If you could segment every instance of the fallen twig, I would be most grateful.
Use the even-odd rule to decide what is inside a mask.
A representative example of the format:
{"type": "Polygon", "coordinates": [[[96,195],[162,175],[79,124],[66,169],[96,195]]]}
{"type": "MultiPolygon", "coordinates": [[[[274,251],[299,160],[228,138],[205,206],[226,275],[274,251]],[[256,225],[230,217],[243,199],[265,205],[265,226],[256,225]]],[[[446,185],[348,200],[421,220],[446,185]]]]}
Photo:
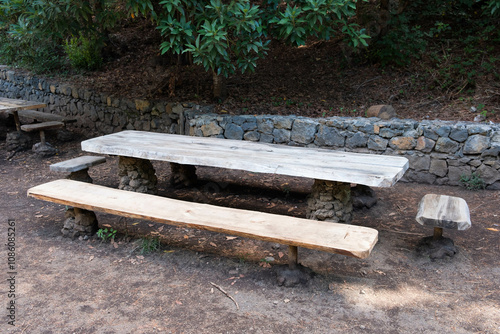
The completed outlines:
{"type": "Polygon", "coordinates": [[[235,299],[231,296],[224,290],[219,286],[216,284],[212,282],[210,282],[210,284],[217,288],[219,290],[230,299],[233,301],[236,306],[237,310],[239,310],[239,306],[235,299]]]}

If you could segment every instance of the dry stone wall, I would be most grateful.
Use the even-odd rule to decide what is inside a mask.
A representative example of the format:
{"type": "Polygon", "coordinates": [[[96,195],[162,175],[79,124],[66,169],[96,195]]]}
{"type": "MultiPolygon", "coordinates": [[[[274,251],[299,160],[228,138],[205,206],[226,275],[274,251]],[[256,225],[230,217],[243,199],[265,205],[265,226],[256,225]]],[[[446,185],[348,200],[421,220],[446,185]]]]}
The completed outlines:
{"type": "Polygon", "coordinates": [[[309,146],[373,154],[400,155],[409,158],[410,168],[403,180],[413,182],[432,184],[459,185],[461,176],[479,175],[485,182],[488,189],[500,190],[500,125],[464,122],[427,121],[369,118],[346,118],[340,117],[316,119],[292,116],[219,115],[211,113],[213,107],[196,105],[191,103],[172,103],[164,101],[138,100],[120,98],[83,89],[71,85],[55,83],[47,79],[25,75],[0,65],[0,96],[46,102],[47,106],[44,111],[65,116],[74,116],[78,121],[70,126],[88,134],[106,134],[128,129],[222,138],[288,145],[309,146]]]}
{"type": "Polygon", "coordinates": [[[378,118],[348,118],[338,117],[314,119],[292,116],[235,116],[187,112],[185,133],[194,136],[202,136],[301,146],[321,147],[352,152],[406,156],[410,162],[410,170],[405,174],[404,181],[433,184],[459,185],[462,176],[479,175],[484,181],[488,189],[500,189],[500,125],[465,122],[400,120],[402,119],[382,120],[378,118]]]}

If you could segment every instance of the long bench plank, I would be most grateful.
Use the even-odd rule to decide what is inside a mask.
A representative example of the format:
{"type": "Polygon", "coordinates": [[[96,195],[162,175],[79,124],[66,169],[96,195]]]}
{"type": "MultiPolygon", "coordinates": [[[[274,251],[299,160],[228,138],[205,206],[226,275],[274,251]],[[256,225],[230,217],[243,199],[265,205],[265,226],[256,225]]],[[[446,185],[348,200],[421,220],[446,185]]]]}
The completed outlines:
{"type": "Polygon", "coordinates": [[[133,218],[148,220],[183,227],[195,228],[295,246],[313,249],[361,258],[367,258],[378,239],[378,231],[370,228],[346,224],[332,223],[251,211],[182,201],[168,198],[110,188],[98,185],[64,179],[54,181],[37,186],[28,190],[28,196],[43,200],[94,211],[98,211],[133,218]]]}
{"type": "Polygon", "coordinates": [[[41,121],[57,121],[65,123],[70,123],[78,121],[74,118],[70,118],[63,116],[60,115],[47,113],[34,110],[19,110],[18,113],[19,117],[22,117],[36,120],[41,121]]]}
{"type": "Polygon", "coordinates": [[[242,170],[263,173],[269,173],[367,185],[377,187],[389,187],[395,184],[404,174],[408,167],[408,159],[403,157],[382,155],[353,153],[324,149],[308,148],[225,139],[187,136],[139,131],[124,131],[87,140],[82,142],[82,149],[89,152],[132,157],[154,160],[161,160],[183,164],[217,167],[242,170]]]}
{"type": "Polygon", "coordinates": [[[48,122],[30,124],[26,124],[21,126],[22,130],[27,132],[43,130],[55,129],[60,128],[64,126],[64,122],[50,121],[48,122]]]}

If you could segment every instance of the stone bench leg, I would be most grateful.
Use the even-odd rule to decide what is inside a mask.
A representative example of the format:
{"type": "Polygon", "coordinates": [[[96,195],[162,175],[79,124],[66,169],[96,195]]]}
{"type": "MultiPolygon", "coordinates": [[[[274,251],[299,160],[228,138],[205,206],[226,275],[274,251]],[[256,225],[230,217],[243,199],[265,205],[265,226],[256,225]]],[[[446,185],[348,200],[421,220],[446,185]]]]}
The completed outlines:
{"type": "Polygon", "coordinates": [[[120,178],[119,189],[151,194],[157,194],[157,179],[154,167],[149,160],[145,159],[126,157],[119,156],[119,174],[120,178]]]}
{"type": "Polygon", "coordinates": [[[67,179],[84,182],[91,183],[93,183],[93,179],[90,176],[88,172],[90,170],[87,168],[81,170],[72,172],[67,176],[67,179]]]}
{"type": "Polygon", "coordinates": [[[171,169],[171,175],[170,182],[172,186],[177,187],[190,187],[196,184],[197,182],[196,167],[191,165],[187,165],[175,163],[170,163],[171,169]]]}
{"type": "Polygon", "coordinates": [[[96,216],[94,212],[88,210],[77,208],[71,208],[66,211],[66,219],[64,223],[63,229],[61,231],[64,236],[74,238],[81,236],[91,236],[97,232],[98,228],[98,224],[96,216]]]}
{"type": "Polygon", "coordinates": [[[351,188],[349,183],[345,183],[332,181],[319,180],[315,180],[311,194],[309,195],[307,203],[308,205],[306,217],[310,219],[340,223],[351,224],[353,208],[351,194],[351,188]]]}

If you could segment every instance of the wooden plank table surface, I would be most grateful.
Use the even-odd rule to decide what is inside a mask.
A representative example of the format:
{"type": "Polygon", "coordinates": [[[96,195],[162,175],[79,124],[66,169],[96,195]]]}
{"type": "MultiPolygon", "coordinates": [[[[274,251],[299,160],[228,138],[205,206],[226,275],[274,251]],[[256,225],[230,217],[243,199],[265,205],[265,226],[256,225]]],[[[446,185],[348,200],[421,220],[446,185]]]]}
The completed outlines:
{"type": "Polygon", "coordinates": [[[403,176],[408,167],[408,159],[403,157],[371,154],[352,153],[319,148],[301,147],[204,137],[197,137],[130,130],[94,138],[82,142],[82,151],[152,160],[159,160],[188,165],[217,167],[261,173],[269,173],[348,183],[353,183],[376,187],[391,187],[403,176]]]}
{"type": "Polygon", "coordinates": [[[17,131],[21,131],[19,118],[18,113],[19,110],[32,109],[43,108],[47,106],[45,103],[40,102],[23,100],[0,97],[0,113],[9,114],[13,114],[15,120],[17,131]]]}

